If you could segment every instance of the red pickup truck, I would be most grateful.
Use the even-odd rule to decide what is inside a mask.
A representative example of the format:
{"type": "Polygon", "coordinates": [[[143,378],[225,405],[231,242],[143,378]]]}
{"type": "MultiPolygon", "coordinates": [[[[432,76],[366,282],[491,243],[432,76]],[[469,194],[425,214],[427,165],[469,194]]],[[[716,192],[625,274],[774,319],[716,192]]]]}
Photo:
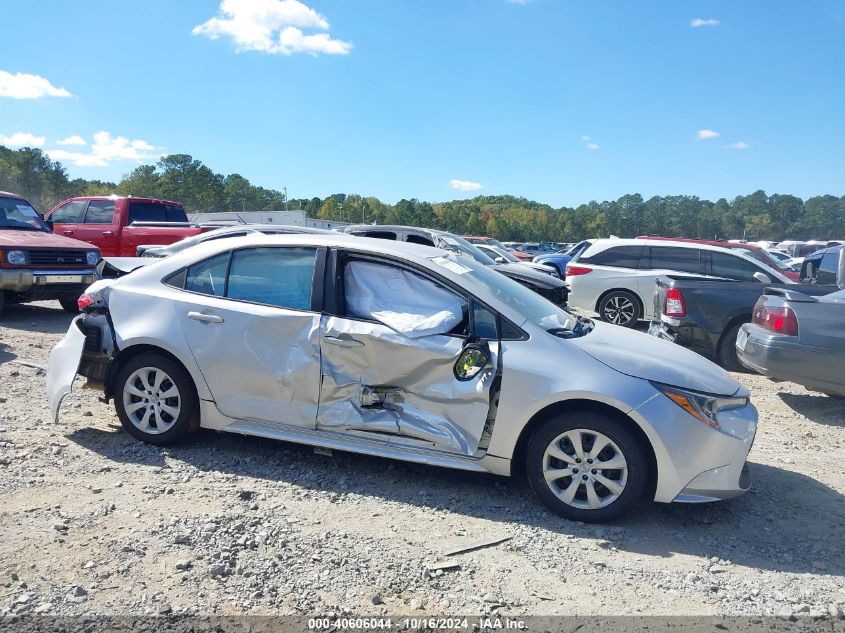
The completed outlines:
{"type": "Polygon", "coordinates": [[[184,209],[180,203],[148,198],[111,196],[107,197],[72,197],[58,204],[45,215],[45,219],[53,228],[55,234],[74,238],[98,246],[103,257],[134,257],[137,253],[137,247],[143,245],[166,245],[209,230],[189,223],[184,209]]]}

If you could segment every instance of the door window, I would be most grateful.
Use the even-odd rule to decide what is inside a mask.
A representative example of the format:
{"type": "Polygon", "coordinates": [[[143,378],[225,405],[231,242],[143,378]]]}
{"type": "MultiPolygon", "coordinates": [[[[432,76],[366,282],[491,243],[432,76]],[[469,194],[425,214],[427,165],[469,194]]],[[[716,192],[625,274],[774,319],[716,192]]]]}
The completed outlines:
{"type": "Polygon", "coordinates": [[[290,248],[266,247],[238,250],[233,253],[226,294],[228,298],[299,310],[311,310],[311,299],[317,249],[311,248],[290,248]]]}
{"type": "Polygon", "coordinates": [[[146,202],[129,202],[129,215],[128,220],[130,224],[134,222],[168,222],[167,211],[164,204],[160,203],[146,202]]]}
{"type": "Polygon", "coordinates": [[[71,201],[61,206],[57,209],[49,216],[49,220],[57,224],[75,224],[79,222],[88,203],[86,199],[85,201],[71,201]]]}
{"type": "Polygon", "coordinates": [[[193,265],[187,269],[184,286],[185,290],[202,294],[223,297],[225,292],[226,269],[228,265],[229,253],[227,252],[213,257],[193,265]]]}
{"type": "Polygon", "coordinates": [[[712,275],[729,279],[744,281],[756,281],[754,274],[763,271],[753,263],[736,256],[713,251],[711,254],[711,261],[712,275]]]}
{"type": "Polygon", "coordinates": [[[344,296],[347,316],[379,322],[411,338],[448,333],[465,333],[468,316],[468,306],[466,301],[455,293],[429,278],[396,266],[368,261],[351,260],[344,267],[344,296]]]}
{"type": "Polygon", "coordinates": [[[839,265],[839,252],[829,252],[824,255],[816,273],[816,283],[822,285],[836,285],[839,265]]]}
{"type": "Polygon", "coordinates": [[[611,267],[634,269],[638,268],[641,255],[644,247],[641,245],[623,246],[612,247],[591,256],[582,258],[578,261],[585,264],[600,265],[611,267]]]}
{"type": "Polygon", "coordinates": [[[652,246],[650,249],[650,270],[667,270],[704,275],[704,264],[701,250],[696,248],[684,248],[674,247],[652,246]]]}
{"type": "Polygon", "coordinates": [[[94,200],[89,203],[84,219],[84,223],[89,224],[112,224],[115,207],[114,201],[108,200],[94,200]]]}

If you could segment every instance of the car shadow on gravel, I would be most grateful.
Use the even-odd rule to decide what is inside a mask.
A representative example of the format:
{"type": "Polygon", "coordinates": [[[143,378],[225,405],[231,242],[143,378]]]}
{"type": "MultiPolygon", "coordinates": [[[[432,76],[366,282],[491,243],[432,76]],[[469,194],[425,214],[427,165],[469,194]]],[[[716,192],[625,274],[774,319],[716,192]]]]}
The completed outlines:
{"type": "Polygon", "coordinates": [[[2,364],[13,360],[17,358],[17,355],[9,350],[11,349],[7,344],[0,342],[0,364],[2,364]]]}
{"type": "Polygon", "coordinates": [[[58,302],[44,302],[40,304],[14,304],[6,306],[0,318],[0,326],[8,329],[25,331],[30,333],[34,331],[46,334],[57,334],[66,332],[74,316],[61,308],[58,302]]]}
{"type": "Polygon", "coordinates": [[[834,397],[821,394],[796,394],[779,392],[778,395],[783,402],[796,413],[816,423],[832,426],[845,427],[845,397],[834,397]]]}
{"type": "MultiPolygon", "coordinates": [[[[693,505],[645,503],[625,519],[610,524],[594,525],[566,521],[543,509],[521,478],[509,479],[486,474],[445,469],[337,451],[330,457],[315,454],[310,447],[256,438],[203,431],[188,442],[164,449],[136,441],[116,426],[108,430],[93,428],[78,429],[67,438],[111,461],[168,468],[168,462],[186,463],[202,471],[238,476],[240,489],[272,495],[265,483],[335,494],[339,503],[345,495],[357,495],[499,522],[507,535],[510,525],[525,525],[563,535],[599,539],[600,547],[668,558],[679,554],[728,560],[752,568],[801,573],[823,573],[845,577],[845,555],[841,547],[845,517],[845,496],[805,475],[766,465],[751,464],[754,487],[750,493],[722,503],[693,505]]],[[[221,494],[235,494],[221,482],[221,494]]]]}

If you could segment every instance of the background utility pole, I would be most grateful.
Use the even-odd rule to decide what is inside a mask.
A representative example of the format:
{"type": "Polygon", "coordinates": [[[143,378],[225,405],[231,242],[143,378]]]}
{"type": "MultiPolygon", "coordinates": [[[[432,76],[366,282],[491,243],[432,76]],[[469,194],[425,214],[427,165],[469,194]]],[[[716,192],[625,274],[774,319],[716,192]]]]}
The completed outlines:
{"type": "Polygon", "coordinates": [[[361,199],[362,220],[362,224],[366,224],[365,218],[365,214],[366,202],[364,198],[361,199]]]}
{"type": "Polygon", "coordinates": [[[289,210],[288,209],[288,198],[286,185],[284,188],[283,186],[284,197],[285,211],[289,210]]]}

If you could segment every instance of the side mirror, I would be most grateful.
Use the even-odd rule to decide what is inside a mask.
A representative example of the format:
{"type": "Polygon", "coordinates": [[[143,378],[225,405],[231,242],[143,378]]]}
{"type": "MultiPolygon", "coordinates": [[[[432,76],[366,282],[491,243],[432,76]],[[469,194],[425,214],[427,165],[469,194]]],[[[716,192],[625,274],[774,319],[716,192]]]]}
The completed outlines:
{"type": "Polygon", "coordinates": [[[485,340],[480,343],[471,343],[466,345],[462,350],[453,368],[454,375],[458,381],[469,381],[476,377],[481,370],[487,365],[490,360],[490,353],[489,346],[485,340]]]}
{"type": "Polygon", "coordinates": [[[47,218],[43,218],[44,221],[47,226],[52,233],[54,230],[54,224],[52,220],[47,218]]]}
{"type": "Polygon", "coordinates": [[[753,276],[755,280],[756,280],[760,283],[765,284],[771,284],[772,282],[771,278],[766,274],[762,272],[755,272],[753,276]]]}
{"type": "Polygon", "coordinates": [[[504,263],[508,263],[508,260],[503,256],[499,255],[493,260],[497,263],[504,264],[504,263]]]}

